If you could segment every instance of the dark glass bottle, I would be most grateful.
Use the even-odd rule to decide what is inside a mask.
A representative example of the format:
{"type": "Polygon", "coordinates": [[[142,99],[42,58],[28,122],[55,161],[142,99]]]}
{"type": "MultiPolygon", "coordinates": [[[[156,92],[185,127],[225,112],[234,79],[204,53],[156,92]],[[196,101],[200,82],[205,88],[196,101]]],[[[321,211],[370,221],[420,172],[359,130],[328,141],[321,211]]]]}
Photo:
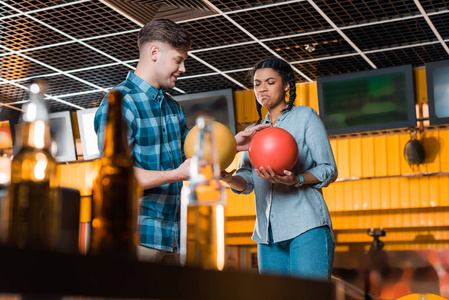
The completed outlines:
{"type": "Polygon", "coordinates": [[[205,269],[220,270],[224,269],[225,259],[225,218],[224,213],[226,198],[226,193],[219,181],[219,174],[220,170],[216,150],[211,132],[212,126],[212,120],[207,117],[199,116],[196,123],[199,129],[198,140],[195,146],[195,153],[192,157],[190,168],[190,176],[189,183],[184,185],[181,194],[181,264],[205,269]]]}
{"type": "Polygon", "coordinates": [[[30,87],[29,102],[23,105],[23,111],[16,136],[16,142],[20,146],[20,150],[13,158],[11,165],[11,179],[9,193],[10,197],[9,206],[7,244],[14,247],[40,249],[52,249],[57,246],[60,214],[58,201],[57,164],[50,151],[51,145],[50,126],[48,122],[48,112],[43,99],[44,81],[40,80],[32,83],[30,87]]]}
{"type": "Polygon", "coordinates": [[[108,110],[104,138],[104,149],[100,167],[93,186],[93,215],[90,253],[96,255],[118,256],[136,258],[137,210],[138,205],[137,194],[137,183],[134,173],[127,136],[127,126],[122,115],[123,94],[118,91],[111,91],[108,95],[108,110]]]}

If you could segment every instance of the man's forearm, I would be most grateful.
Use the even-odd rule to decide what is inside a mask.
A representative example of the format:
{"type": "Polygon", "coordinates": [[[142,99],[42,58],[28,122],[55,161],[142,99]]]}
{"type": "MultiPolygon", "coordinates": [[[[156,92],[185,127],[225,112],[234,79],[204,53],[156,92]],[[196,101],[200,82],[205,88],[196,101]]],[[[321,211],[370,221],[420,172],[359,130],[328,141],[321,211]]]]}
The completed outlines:
{"type": "Polygon", "coordinates": [[[179,182],[185,180],[176,169],[167,171],[155,171],[147,170],[136,167],[134,167],[134,172],[138,182],[142,189],[148,189],[157,187],[168,183],[179,182]]]}

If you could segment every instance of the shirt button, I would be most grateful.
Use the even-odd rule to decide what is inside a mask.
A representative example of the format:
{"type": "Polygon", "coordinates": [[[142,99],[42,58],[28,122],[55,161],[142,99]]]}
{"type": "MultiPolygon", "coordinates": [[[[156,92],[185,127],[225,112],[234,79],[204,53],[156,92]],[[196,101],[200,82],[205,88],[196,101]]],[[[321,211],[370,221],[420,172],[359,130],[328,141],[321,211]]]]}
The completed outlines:
{"type": "Polygon", "coordinates": [[[167,130],[164,128],[163,131],[164,132],[167,130]]]}

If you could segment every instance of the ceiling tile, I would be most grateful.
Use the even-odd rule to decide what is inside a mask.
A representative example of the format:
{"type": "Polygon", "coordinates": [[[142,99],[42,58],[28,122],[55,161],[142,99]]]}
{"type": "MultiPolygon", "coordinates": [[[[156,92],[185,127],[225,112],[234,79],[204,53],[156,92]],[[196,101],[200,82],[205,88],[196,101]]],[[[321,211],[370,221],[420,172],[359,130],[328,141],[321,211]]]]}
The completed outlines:
{"type": "Polygon", "coordinates": [[[97,68],[95,69],[70,73],[73,75],[87,81],[95,84],[103,88],[111,88],[124,81],[128,73],[131,69],[126,66],[120,64],[116,65],[102,68],[97,68]]]}
{"type": "Polygon", "coordinates": [[[402,45],[409,45],[418,44],[422,42],[436,41],[436,37],[423,17],[418,19],[412,19],[396,22],[387,23],[348,29],[344,30],[344,32],[349,38],[353,42],[363,51],[368,50],[387,48],[396,47],[402,45]]]}
{"type": "Polygon", "coordinates": [[[303,32],[314,31],[329,27],[329,25],[314,9],[310,4],[305,1],[284,5],[276,6],[229,15],[234,20],[257,38],[260,39],[288,35],[303,32]]]}
{"type": "Polygon", "coordinates": [[[28,59],[21,56],[12,54],[13,55],[0,56],[0,66],[1,64],[0,73],[0,78],[10,80],[14,80],[34,76],[40,76],[55,72],[50,69],[36,63],[28,59]]]}
{"type": "Polygon", "coordinates": [[[449,54],[445,50],[441,44],[437,43],[435,44],[406,48],[389,51],[370,53],[366,54],[373,62],[378,68],[382,68],[402,65],[411,64],[415,67],[423,66],[425,62],[429,62],[447,59],[449,59],[449,54]]]}
{"type": "Polygon", "coordinates": [[[134,60],[139,58],[139,50],[137,44],[137,32],[132,32],[130,33],[122,34],[114,36],[107,37],[86,41],[86,45],[87,44],[112,56],[118,59],[123,61],[134,60]]]}
{"type": "Polygon", "coordinates": [[[23,53],[37,60],[45,63],[54,68],[65,71],[106,64],[115,62],[115,61],[81,44],[75,43],[38,50],[23,53]]]}
{"type": "Polygon", "coordinates": [[[125,17],[119,14],[111,8],[103,4],[99,1],[92,1],[61,7],[55,9],[38,12],[32,15],[36,18],[74,38],[80,39],[95,36],[118,32],[138,28],[139,26],[125,17]]]}
{"type": "Polygon", "coordinates": [[[192,38],[192,50],[212,47],[232,44],[251,40],[251,38],[240,30],[234,25],[228,21],[223,17],[219,16],[220,17],[209,18],[181,24],[189,33],[192,38]]]}
{"type": "Polygon", "coordinates": [[[19,17],[9,18],[2,21],[2,28],[0,33],[4,46],[14,50],[22,50],[32,48],[68,41],[68,38],[24,16],[17,16],[19,17]]]}
{"type": "Polygon", "coordinates": [[[269,51],[258,44],[251,44],[235,47],[225,48],[211,51],[196,53],[198,57],[204,60],[220,70],[230,70],[243,68],[247,68],[251,67],[262,58],[273,55],[269,51]]]}

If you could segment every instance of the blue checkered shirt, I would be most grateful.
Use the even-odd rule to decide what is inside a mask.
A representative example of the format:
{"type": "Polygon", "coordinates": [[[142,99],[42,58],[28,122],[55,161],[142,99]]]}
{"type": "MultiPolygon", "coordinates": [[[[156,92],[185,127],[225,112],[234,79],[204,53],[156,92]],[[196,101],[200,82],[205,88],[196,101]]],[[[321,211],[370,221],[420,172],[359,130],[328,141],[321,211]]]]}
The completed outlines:
{"type": "MultiPolygon", "coordinates": [[[[128,138],[132,154],[132,158],[135,166],[143,169],[155,171],[164,171],[176,169],[185,159],[183,148],[185,138],[188,132],[185,122],[185,118],[180,106],[177,102],[130,71],[126,80],[113,89],[124,93],[123,115],[128,124],[128,138]]],[[[180,195],[182,182],[164,184],[155,188],[144,190],[140,203],[138,220],[140,237],[140,243],[145,246],[162,250],[173,251],[174,238],[179,246],[180,220],[180,195]]],[[[94,125],[97,133],[99,149],[103,149],[104,132],[107,110],[107,101],[105,96],[95,115],[94,125]]]]}

